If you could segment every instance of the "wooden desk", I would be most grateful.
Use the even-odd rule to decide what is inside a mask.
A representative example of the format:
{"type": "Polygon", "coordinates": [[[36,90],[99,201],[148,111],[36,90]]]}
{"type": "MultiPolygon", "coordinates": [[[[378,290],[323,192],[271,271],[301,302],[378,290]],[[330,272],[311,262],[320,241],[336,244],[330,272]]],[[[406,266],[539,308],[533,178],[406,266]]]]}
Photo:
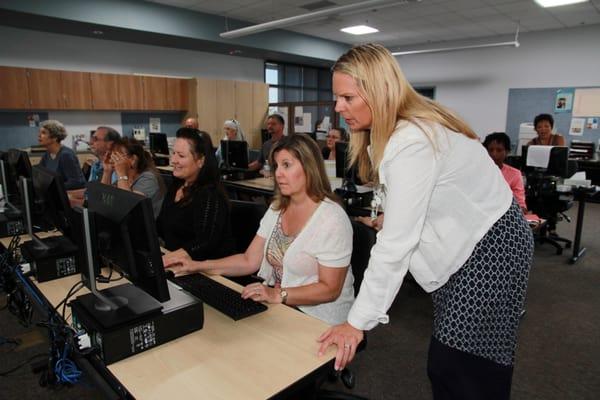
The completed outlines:
{"type": "MultiPolygon", "coordinates": [[[[267,311],[236,322],[204,304],[204,328],[176,340],[110,365],[106,367],[114,376],[135,398],[144,399],[185,398],[230,399],[265,399],[273,396],[285,398],[286,390],[292,390],[291,386],[320,369],[326,372],[331,366],[335,353],[333,349],[319,359],[316,354],[318,349],[316,338],[328,327],[325,323],[286,306],[280,305],[270,305],[267,311]]],[[[80,277],[72,276],[36,285],[40,292],[52,305],[57,305],[80,277]]],[[[218,281],[241,291],[240,286],[222,277],[214,277],[218,281]]],[[[85,294],[88,289],[82,289],[77,295],[85,294]]],[[[101,290],[109,284],[97,284],[101,290]]],[[[126,282],[122,280],[110,284],[117,285],[126,282]]]]}

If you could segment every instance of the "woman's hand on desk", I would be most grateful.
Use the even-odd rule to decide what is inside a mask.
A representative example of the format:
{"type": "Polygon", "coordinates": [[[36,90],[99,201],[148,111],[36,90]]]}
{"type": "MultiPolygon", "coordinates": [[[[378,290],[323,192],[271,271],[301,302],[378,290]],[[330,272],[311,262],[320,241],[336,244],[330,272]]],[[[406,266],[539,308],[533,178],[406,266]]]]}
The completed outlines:
{"type": "Polygon", "coordinates": [[[320,357],[324,354],[328,347],[334,344],[337,345],[337,350],[334,369],[339,371],[345,368],[354,358],[358,344],[364,339],[364,332],[355,328],[346,322],[346,323],[335,326],[330,328],[316,340],[321,343],[318,354],[320,357]]]}

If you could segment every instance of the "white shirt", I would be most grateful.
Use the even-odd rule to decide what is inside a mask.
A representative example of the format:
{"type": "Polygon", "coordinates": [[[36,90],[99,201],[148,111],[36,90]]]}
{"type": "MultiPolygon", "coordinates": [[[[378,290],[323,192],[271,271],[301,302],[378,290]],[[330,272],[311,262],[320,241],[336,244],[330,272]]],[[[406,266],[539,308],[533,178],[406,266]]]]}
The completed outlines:
{"type": "MultiPolygon", "coordinates": [[[[348,267],[351,259],[353,234],[352,227],[347,215],[341,206],[329,199],[323,199],[304,227],[286,251],[283,260],[283,274],[281,284],[283,288],[302,286],[318,282],[318,264],[333,268],[348,267]]],[[[335,301],[316,305],[302,305],[297,307],[307,314],[315,317],[333,325],[345,322],[349,311],[354,301],[353,276],[349,267],[340,295],[335,301]]],[[[273,269],[266,259],[267,245],[277,221],[280,212],[269,208],[262,219],[257,234],[266,240],[263,252],[263,258],[258,275],[265,279],[265,284],[274,285],[273,269]]]]}
{"type": "Polygon", "coordinates": [[[406,121],[400,121],[385,148],[383,158],[378,171],[380,183],[385,186],[386,198],[384,209],[385,218],[382,230],[378,234],[358,296],[348,316],[348,322],[354,327],[364,330],[372,329],[379,323],[387,323],[389,319],[386,313],[397,294],[408,269],[417,282],[428,292],[432,292],[446,283],[450,276],[460,268],[489,229],[511,206],[512,194],[499,169],[493,162],[480,142],[450,131],[435,123],[431,128],[436,148],[423,131],[416,124],[406,121]]]}

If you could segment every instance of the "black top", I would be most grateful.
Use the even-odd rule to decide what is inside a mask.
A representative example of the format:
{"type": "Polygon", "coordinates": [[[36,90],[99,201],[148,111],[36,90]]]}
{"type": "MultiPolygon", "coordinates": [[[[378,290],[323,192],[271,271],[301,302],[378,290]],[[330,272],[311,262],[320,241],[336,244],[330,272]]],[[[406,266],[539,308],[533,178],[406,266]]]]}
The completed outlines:
{"type": "Polygon", "coordinates": [[[61,146],[55,158],[51,158],[47,151],[43,154],[39,164],[48,169],[61,175],[66,190],[79,189],[85,187],[86,182],[80,166],[78,158],[73,150],[64,146],[61,146]]]}
{"type": "Polygon", "coordinates": [[[195,260],[202,260],[219,258],[234,254],[234,239],[231,232],[229,204],[224,195],[213,185],[197,188],[191,199],[186,205],[174,202],[178,185],[174,184],[169,189],[164,199],[157,222],[158,235],[165,241],[165,248],[172,251],[182,248],[195,260]]]}
{"type": "Polygon", "coordinates": [[[322,150],[322,155],[324,160],[326,160],[328,159],[331,152],[331,148],[330,150],[326,145],[322,150]]]}

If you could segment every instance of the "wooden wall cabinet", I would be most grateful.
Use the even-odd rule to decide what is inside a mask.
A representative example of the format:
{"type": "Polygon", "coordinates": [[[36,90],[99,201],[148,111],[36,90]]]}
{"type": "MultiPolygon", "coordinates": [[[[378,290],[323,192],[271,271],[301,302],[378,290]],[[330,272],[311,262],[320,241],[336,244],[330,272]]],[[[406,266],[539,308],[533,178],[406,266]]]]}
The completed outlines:
{"type": "MultiPolygon", "coordinates": [[[[195,105],[196,90],[190,98],[191,80],[185,79],[145,76],[112,74],[11,67],[0,67],[0,109],[65,110],[107,110],[179,111],[188,110],[191,105],[195,105]]],[[[211,101],[215,102],[215,95],[211,101]]]]}
{"type": "Polygon", "coordinates": [[[166,78],[158,77],[150,77],[147,76],[143,77],[144,89],[144,110],[164,110],[166,107],[167,88],[166,83],[166,78]]]}
{"type": "Polygon", "coordinates": [[[92,109],[92,101],[91,88],[90,73],[84,72],[80,72],[60,71],[61,90],[63,98],[62,108],[72,110],[88,110],[92,109]]]}
{"type": "Polygon", "coordinates": [[[197,115],[201,129],[210,133],[214,145],[218,144],[223,137],[223,122],[227,119],[233,119],[239,120],[251,148],[258,148],[262,145],[260,132],[264,124],[268,108],[268,85],[261,82],[253,82],[218,80],[203,78],[196,78],[192,84],[195,89],[190,91],[191,95],[189,111],[193,114],[197,115]]]}
{"type": "Polygon", "coordinates": [[[90,76],[92,103],[92,109],[97,110],[119,110],[119,88],[118,75],[113,74],[91,73],[90,76]]]}
{"type": "Polygon", "coordinates": [[[61,81],[61,71],[34,69],[27,69],[28,84],[30,99],[30,109],[47,109],[51,110],[64,109],[61,81]]]}
{"type": "Polygon", "coordinates": [[[141,76],[129,75],[117,75],[118,79],[119,105],[119,110],[144,110],[144,88],[143,79],[141,76]]]}
{"type": "Polygon", "coordinates": [[[29,91],[27,81],[26,68],[8,67],[0,67],[0,109],[29,108],[29,91]]]}

